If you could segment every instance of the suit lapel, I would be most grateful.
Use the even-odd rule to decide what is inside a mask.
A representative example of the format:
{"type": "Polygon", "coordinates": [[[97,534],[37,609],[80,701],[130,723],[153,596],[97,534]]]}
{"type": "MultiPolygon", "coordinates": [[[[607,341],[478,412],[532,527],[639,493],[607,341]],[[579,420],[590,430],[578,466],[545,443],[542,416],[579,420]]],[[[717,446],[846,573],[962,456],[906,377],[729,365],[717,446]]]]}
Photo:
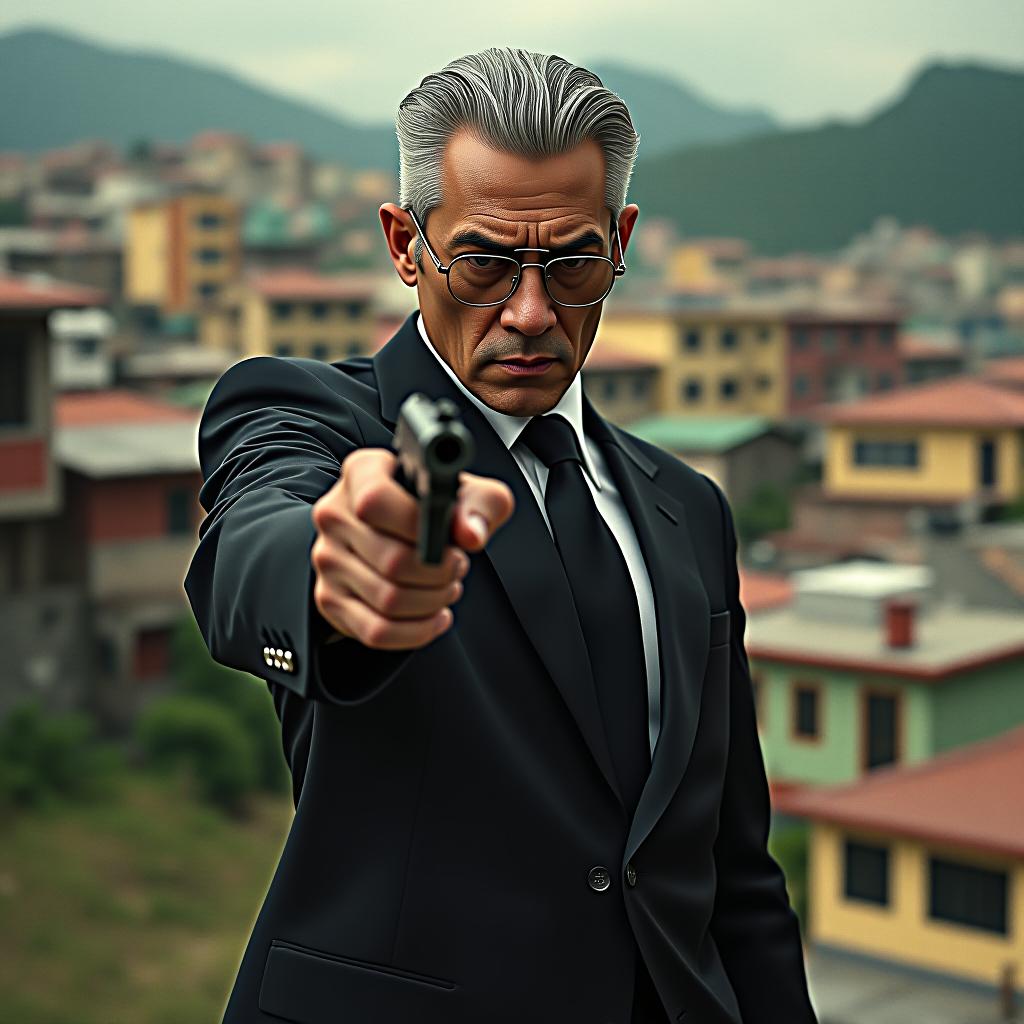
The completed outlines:
{"type": "MultiPolygon", "coordinates": [[[[471,472],[504,480],[513,490],[516,512],[484,548],[524,629],[561,694],[606,781],[621,802],[605,737],[585,643],[567,579],[533,494],[510,452],[479,410],[458,389],[421,341],[413,313],[373,359],[380,397],[382,419],[393,428],[402,402],[413,390],[455,401],[477,445],[471,472]]],[[[586,433],[598,442],[634,526],[650,578],[655,603],[661,679],[661,725],[650,772],[631,823],[624,860],[628,860],[652,830],[677,789],[692,750],[699,713],[700,692],[709,646],[709,602],[699,572],[683,503],[656,483],[659,468],[622,431],[602,418],[584,394],[583,402],[586,433]]]]}
{"type": "Polygon", "coordinates": [[[380,397],[382,418],[393,428],[402,403],[410,393],[420,390],[432,398],[448,397],[458,404],[463,422],[474,436],[475,454],[468,471],[502,480],[510,486],[515,499],[515,513],[485,547],[483,554],[490,560],[523,627],[567,705],[606,781],[620,799],[594,688],[587,649],[564,570],[534,496],[516,461],[488,421],[454,384],[423,344],[412,313],[396,334],[373,358],[380,397]]]}
{"type": "Polygon", "coordinates": [[[710,606],[694,553],[684,504],[656,483],[658,468],[623,431],[601,418],[585,395],[583,399],[586,433],[597,439],[635,529],[649,575],[655,604],[661,680],[661,722],[650,773],[638,803],[627,841],[624,860],[628,861],[652,830],[670,802],[680,782],[692,751],[698,719],[701,687],[708,654],[710,634],[710,606]]]}

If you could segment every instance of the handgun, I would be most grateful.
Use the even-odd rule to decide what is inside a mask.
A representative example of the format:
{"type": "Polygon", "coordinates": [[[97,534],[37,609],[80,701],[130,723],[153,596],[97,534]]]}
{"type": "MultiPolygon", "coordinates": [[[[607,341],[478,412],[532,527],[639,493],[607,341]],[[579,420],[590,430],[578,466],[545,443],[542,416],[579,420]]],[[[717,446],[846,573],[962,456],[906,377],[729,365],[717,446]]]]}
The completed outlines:
{"type": "Polygon", "coordinates": [[[425,564],[438,564],[449,541],[451,522],[459,481],[459,473],[471,462],[475,450],[472,435],[460,420],[458,406],[448,398],[431,399],[423,393],[416,392],[409,395],[401,405],[393,440],[398,459],[394,478],[419,501],[418,556],[425,564]]]}

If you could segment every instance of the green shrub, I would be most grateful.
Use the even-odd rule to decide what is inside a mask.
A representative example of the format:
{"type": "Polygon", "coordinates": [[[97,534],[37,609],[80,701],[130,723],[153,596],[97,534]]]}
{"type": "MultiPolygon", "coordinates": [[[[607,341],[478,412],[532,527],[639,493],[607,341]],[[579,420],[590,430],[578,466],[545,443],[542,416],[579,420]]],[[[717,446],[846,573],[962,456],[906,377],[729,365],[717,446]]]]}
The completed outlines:
{"type": "Polygon", "coordinates": [[[93,721],[81,712],[50,713],[39,702],[30,700],[14,706],[0,723],[0,806],[15,807],[43,806],[65,800],[95,800],[111,792],[121,758],[116,748],[103,744],[96,738],[93,721]]]}
{"type": "Polygon", "coordinates": [[[226,710],[204,699],[190,696],[171,696],[150,705],[140,717],[137,726],[137,737],[143,753],[150,764],[159,769],[185,770],[202,800],[233,814],[239,814],[245,809],[245,796],[258,785],[257,763],[251,740],[237,720],[226,710]]]}
{"type": "Polygon", "coordinates": [[[210,656],[193,617],[185,616],[176,629],[172,643],[172,671],[178,692],[214,703],[227,712],[237,721],[251,741],[258,785],[261,790],[274,793],[290,792],[290,778],[283,752],[280,724],[266,683],[252,675],[217,663],[210,656]]]}
{"type": "Polygon", "coordinates": [[[808,827],[806,822],[781,821],[774,819],[769,839],[769,851],[782,869],[786,879],[787,889],[791,904],[799,919],[802,930],[806,929],[808,904],[808,827]]]}

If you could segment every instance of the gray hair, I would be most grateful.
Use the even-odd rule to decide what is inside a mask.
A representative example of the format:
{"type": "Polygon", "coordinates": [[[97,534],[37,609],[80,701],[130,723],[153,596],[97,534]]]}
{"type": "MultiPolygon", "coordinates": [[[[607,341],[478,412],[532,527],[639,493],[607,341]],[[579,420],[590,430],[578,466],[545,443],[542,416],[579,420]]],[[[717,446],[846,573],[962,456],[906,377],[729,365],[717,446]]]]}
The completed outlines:
{"type": "MultiPolygon", "coordinates": [[[[588,138],[599,143],[605,158],[605,202],[617,220],[623,208],[639,142],[627,106],[620,97],[605,87],[597,75],[558,56],[535,53],[516,48],[492,48],[454,59],[439,72],[429,74],[400,103],[395,121],[400,155],[400,206],[413,208],[424,225],[430,212],[442,202],[441,164],[444,149],[457,129],[468,126],[476,130],[483,141],[498,149],[527,156],[554,156],[570,150],[588,138]]],[[[415,258],[418,265],[422,255],[422,241],[416,237],[415,258]]]]}

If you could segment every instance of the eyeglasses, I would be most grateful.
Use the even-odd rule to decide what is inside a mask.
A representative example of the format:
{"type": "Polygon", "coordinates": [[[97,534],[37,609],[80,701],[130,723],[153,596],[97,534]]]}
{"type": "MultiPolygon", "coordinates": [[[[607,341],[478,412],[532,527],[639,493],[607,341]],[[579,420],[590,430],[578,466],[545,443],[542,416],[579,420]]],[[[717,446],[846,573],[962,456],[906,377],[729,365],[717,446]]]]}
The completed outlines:
{"type": "MultiPolygon", "coordinates": [[[[438,272],[446,276],[449,292],[459,303],[476,307],[488,307],[502,304],[512,296],[522,279],[525,267],[540,267],[547,295],[558,305],[578,308],[598,304],[609,294],[616,277],[621,276],[627,269],[622,258],[621,240],[614,219],[611,228],[621,256],[617,266],[610,257],[586,254],[561,256],[547,259],[545,263],[526,263],[516,258],[489,253],[464,253],[452,260],[447,267],[443,265],[431,246],[420,222],[412,208],[406,207],[438,272]]],[[[549,253],[550,249],[523,247],[511,250],[549,253]]]]}

